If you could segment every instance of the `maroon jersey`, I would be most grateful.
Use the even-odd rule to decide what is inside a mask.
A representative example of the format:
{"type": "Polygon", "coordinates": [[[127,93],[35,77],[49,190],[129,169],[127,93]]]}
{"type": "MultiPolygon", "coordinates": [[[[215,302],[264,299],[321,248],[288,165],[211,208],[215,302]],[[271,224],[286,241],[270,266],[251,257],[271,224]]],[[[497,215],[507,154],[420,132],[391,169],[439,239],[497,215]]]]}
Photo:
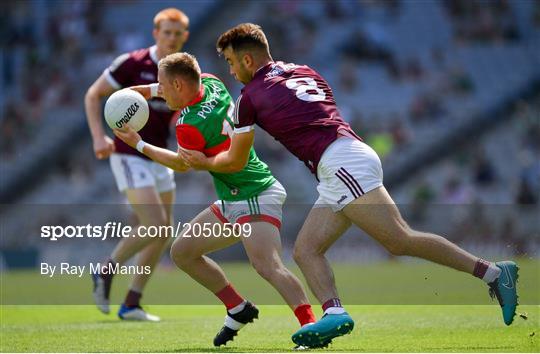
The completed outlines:
{"type": "Polygon", "coordinates": [[[252,81],[243,88],[240,96],[237,100],[237,107],[235,113],[235,132],[244,132],[253,129],[254,124],[258,125],[286,147],[289,151],[306,164],[312,173],[316,174],[318,163],[326,148],[342,134],[360,139],[352,130],[348,123],[344,121],[339,112],[331,89],[326,81],[315,71],[307,66],[301,66],[293,64],[280,62],[268,63],[257,71],[252,81]]]}
{"type": "MultiPolygon", "coordinates": [[[[156,46],[138,50],[124,54],[115,59],[111,65],[105,71],[105,76],[107,80],[114,88],[119,89],[131,86],[148,84],[157,82],[158,60],[156,56],[156,46]]],[[[148,101],[149,107],[149,118],[147,123],[139,132],[143,140],[151,144],[159,147],[166,148],[171,119],[173,118],[174,112],[169,110],[164,100],[160,98],[154,98],[148,101]]],[[[147,157],[136,150],[132,148],[117,137],[114,138],[116,152],[136,155],[147,159],[147,157]]]]}

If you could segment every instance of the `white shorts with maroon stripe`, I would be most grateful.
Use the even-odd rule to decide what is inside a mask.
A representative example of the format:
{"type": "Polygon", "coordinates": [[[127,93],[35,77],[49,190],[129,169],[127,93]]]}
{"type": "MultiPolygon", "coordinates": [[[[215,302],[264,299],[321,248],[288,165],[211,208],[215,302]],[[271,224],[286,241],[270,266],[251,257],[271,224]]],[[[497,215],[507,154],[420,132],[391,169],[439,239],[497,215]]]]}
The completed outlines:
{"type": "Polygon", "coordinates": [[[252,222],[267,222],[274,225],[279,228],[281,227],[282,215],[282,208],[287,196],[286,191],[279,181],[276,180],[270,187],[257,195],[247,200],[235,201],[230,201],[218,200],[210,207],[212,211],[223,223],[242,224],[252,222]]]}
{"type": "Polygon", "coordinates": [[[110,163],[119,191],[123,192],[128,189],[136,189],[148,187],[155,187],[159,193],[170,191],[175,189],[174,173],[172,169],[152,161],[134,155],[114,153],[110,157],[110,163]]]}
{"type": "Polygon", "coordinates": [[[324,152],[318,165],[317,174],[320,182],[317,187],[320,196],[313,207],[331,207],[334,212],[341,210],[348,204],[368,192],[383,185],[383,173],[380,159],[374,150],[366,144],[356,139],[345,137],[341,137],[332,143],[324,152]]]}

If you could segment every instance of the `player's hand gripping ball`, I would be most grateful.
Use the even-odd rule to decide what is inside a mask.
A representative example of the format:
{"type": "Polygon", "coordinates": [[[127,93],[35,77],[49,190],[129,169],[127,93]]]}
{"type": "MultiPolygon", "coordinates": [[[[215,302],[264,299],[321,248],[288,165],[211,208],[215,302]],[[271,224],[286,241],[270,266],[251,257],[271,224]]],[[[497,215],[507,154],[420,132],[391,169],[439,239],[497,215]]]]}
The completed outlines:
{"type": "Polygon", "coordinates": [[[112,94],[108,99],[105,105],[104,113],[105,119],[111,129],[120,129],[126,124],[127,124],[136,131],[142,129],[148,120],[149,116],[149,108],[146,99],[139,93],[133,90],[127,89],[122,89],[112,94]]]}

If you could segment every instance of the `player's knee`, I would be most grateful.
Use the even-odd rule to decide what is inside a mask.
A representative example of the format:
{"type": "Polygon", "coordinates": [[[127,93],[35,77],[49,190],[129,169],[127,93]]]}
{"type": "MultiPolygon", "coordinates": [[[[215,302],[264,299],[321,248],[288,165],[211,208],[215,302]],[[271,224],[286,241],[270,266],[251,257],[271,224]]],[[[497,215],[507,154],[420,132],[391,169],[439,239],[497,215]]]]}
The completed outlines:
{"type": "Polygon", "coordinates": [[[297,245],[295,245],[293,251],[293,257],[294,261],[298,264],[302,264],[306,262],[305,261],[309,259],[309,252],[304,248],[297,245]]]}
{"type": "Polygon", "coordinates": [[[177,262],[178,254],[178,250],[175,242],[171,246],[169,253],[170,255],[171,260],[178,266],[177,262]]]}
{"type": "Polygon", "coordinates": [[[171,258],[178,268],[183,269],[186,267],[189,262],[190,259],[189,254],[184,247],[183,248],[180,242],[174,242],[171,247],[170,252],[170,256],[171,258]]]}
{"type": "Polygon", "coordinates": [[[293,253],[293,258],[297,264],[301,264],[305,262],[314,257],[317,252],[315,247],[313,247],[313,243],[303,241],[306,238],[302,238],[301,242],[300,236],[294,244],[293,253]]]}
{"type": "Polygon", "coordinates": [[[278,274],[280,270],[280,265],[273,262],[260,260],[256,260],[251,262],[252,266],[262,278],[268,281],[272,281],[278,274]]]}
{"type": "Polygon", "coordinates": [[[170,235],[168,232],[164,232],[155,237],[153,237],[149,238],[149,242],[151,242],[155,244],[160,244],[161,246],[159,247],[164,247],[166,243],[168,243],[170,239],[170,235]]]}
{"type": "Polygon", "coordinates": [[[152,205],[145,205],[138,213],[139,221],[141,225],[145,225],[149,228],[153,228],[157,229],[164,226],[171,225],[169,216],[162,206],[152,205]]]}
{"type": "Polygon", "coordinates": [[[408,254],[409,242],[411,235],[410,229],[403,219],[400,218],[396,220],[392,220],[386,227],[379,228],[377,232],[372,235],[388,252],[395,256],[400,256],[408,254]]]}
{"type": "Polygon", "coordinates": [[[150,228],[151,228],[161,233],[165,233],[170,232],[168,228],[171,225],[167,217],[163,215],[154,215],[146,220],[149,220],[145,223],[149,229],[150,228]]]}
{"type": "Polygon", "coordinates": [[[389,253],[390,253],[394,256],[401,256],[406,255],[406,250],[404,245],[400,242],[396,242],[388,245],[385,245],[385,247],[389,253]]]}
{"type": "Polygon", "coordinates": [[[413,232],[414,231],[406,225],[401,226],[396,231],[395,237],[392,237],[390,242],[384,245],[385,247],[392,255],[397,256],[411,255],[411,246],[414,237],[413,232]]]}
{"type": "Polygon", "coordinates": [[[315,248],[310,245],[303,245],[295,244],[293,251],[293,259],[298,265],[307,263],[310,260],[317,257],[323,256],[328,248],[315,248]]]}

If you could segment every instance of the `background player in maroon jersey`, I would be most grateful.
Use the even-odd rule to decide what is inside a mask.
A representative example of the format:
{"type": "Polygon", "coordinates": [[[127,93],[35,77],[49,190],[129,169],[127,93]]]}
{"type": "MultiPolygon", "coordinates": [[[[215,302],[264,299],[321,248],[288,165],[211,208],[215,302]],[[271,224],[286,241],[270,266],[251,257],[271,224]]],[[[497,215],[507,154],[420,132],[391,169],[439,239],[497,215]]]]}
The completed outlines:
{"type": "MultiPolygon", "coordinates": [[[[517,267],[514,262],[488,262],[467,252],[440,236],[411,229],[403,219],[394,202],[384,187],[381,163],[376,153],[359,139],[339,114],[330,86],[319,74],[307,66],[274,62],[271,56],[267,39],[261,28],[253,24],[241,24],[222,34],[217,43],[217,49],[227,60],[232,75],[245,85],[236,103],[235,132],[253,141],[255,123],[259,125],[307,165],[319,181],[317,188],[320,195],[304,224],[295,243],[294,257],[306,278],[311,289],[322,305],[325,315],[315,324],[305,326],[292,336],[295,343],[309,346],[351,332],[354,322],[341,305],[330,265],[325,257],[326,251],[353,223],[379,242],[392,254],[420,257],[476,276],[487,282],[502,306],[504,322],[508,325],[512,323],[517,303],[516,287],[517,267]]],[[[232,148],[209,159],[195,151],[183,152],[184,157],[193,168],[211,170],[230,164],[245,152],[232,148]]]]}
{"type": "MultiPolygon", "coordinates": [[[[189,18],[181,11],[172,7],[161,11],[154,17],[154,26],[153,35],[156,45],[124,54],[116,59],[89,88],[85,97],[85,106],[88,124],[92,135],[94,152],[98,159],[110,158],[111,167],[119,190],[125,193],[128,200],[141,225],[170,225],[175,189],[174,176],[172,170],[153,162],[116,137],[114,141],[106,135],[103,127],[101,109],[101,99],[124,87],[153,83],[157,81],[157,64],[159,60],[169,54],[180,51],[188,37],[189,18]]],[[[133,237],[123,239],[113,251],[107,264],[123,263],[139,252],[138,265],[155,267],[168,241],[168,238],[139,238],[133,237]]],[[[147,141],[159,147],[166,147],[173,112],[169,110],[162,99],[157,98],[149,101],[150,114],[148,122],[139,133],[147,141]]],[[[144,288],[151,274],[134,275],[130,288],[118,314],[121,319],[160,321],[159,317],[148,314],[141,309],[139,302],[144,288]]],[[[99,275],[94,275],[94,299],[99,309],[104,313],[109,313],[109,294],[113,275],[103,272],[99,275]]]]}

